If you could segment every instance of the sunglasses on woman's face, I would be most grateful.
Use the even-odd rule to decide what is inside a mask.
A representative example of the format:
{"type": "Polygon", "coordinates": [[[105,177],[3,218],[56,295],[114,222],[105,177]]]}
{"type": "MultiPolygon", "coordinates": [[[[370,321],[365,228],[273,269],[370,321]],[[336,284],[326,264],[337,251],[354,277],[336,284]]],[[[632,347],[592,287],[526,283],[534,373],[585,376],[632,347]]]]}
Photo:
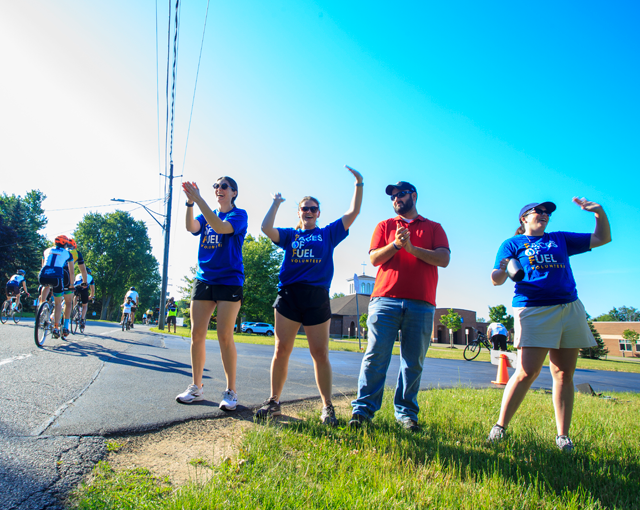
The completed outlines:
{"type": "Polygon", "coordinates": [[[407,190],[404,190],[390,196],[391,201],[394,201],[397,197],[398,199],[402,198],[408,194],[412,193],[411,192],[407,190]]]}
{"type": "MultiPolygon", "coordinates": [[[[213,184],[213,188],[216,189],[221,188],[222,190],[226,190],[230,187],[226,182],[225,184],[224,182],[220,184],[216,183],[213,184]]],[[[232,186],[231,189],[232,191],[236,191],[232,186]]]]}
{"type": "Polygon", "coordinates": [[[304,212],[310,212],[315,214],[319,209],[319,207],[315,206],[308,206],[310,207],[302,206],[304,207],[300,207],[300,210],[304,212]]]}
{"type": "Polygon", "coordinates": [[[546,214],[549,218],[551,215],[552,214],[544,209],[543,209],[536,207],[529,211],[529,215],[530,214],[534,212],[539,215],[546,214]]]}

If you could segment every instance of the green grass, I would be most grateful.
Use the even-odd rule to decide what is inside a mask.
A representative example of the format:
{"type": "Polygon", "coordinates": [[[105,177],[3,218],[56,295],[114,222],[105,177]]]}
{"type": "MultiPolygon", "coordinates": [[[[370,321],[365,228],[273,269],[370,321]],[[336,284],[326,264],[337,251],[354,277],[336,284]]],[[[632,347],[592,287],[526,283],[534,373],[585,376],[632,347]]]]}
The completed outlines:
{"type": "MultiPolygon", "coordinates": [[[[636,373],[640,373],[640,359],[623,361],[613,360],[595,360],[578,358],[577,369],[587,369],[636,373]]],[[[427,353],[427,358],[464,360],[463,353],[464,347],[449,348],[443,344],[432,344],[427,353]]],[[[274,338],[270,337],[240,333],[234,333],[235,343],[247,343],[261,345],[274,345],[274,338]]],[[[360,352],[357,341],[340,341],[330,340],[328,349],[336,351],[360,352]]],[[[189,338],[191,333],[188,328],[179,328],[176,334],[154,328],[149,328],[153,332],[189,338]]],[[[306,336],[297,334],[294,347],[308,348],[306,336]]],[[[490,353],[483,348],[478,356],[472,363],[479,361],[490,362],[490,353]]],[[[217,341],[217,331],[207,331],[207,339],[217,341]]],[[[393,354],[398,356],[400,352],[399,347],[394,347],[393,354]]],[[[366,342],[362,341],[362,346],[366,349],[366,342]]],[[[544,364],[548,367],[548,356],[544,364]]]]}
{"type": "Polygon", "coordinates": [[[605,399],[577,394],[572,434],[577,449],[572,455],[557,450],[551,395],[545,392],[530,392],[512,423],[506,440],[496,445],[488,445],[484,440],[499,411],[501,391],[458,388],[431,390],[419,393],[421,433],[409,433],[395,424],[390,391],[386,392],[383,407],[372,423],[356,433],[346,426],[348,416],[341,416],[339,428],[331,429],[318,424],[319,411],[308,415],[305,420],[286,425],[256,425],[245,435],[238,457],[212,468],[212,479],[167,490],[166,483],[141,472],[116,472],[100,465],[93,483],[81,487],[73,496],[73,508],[242,509],[248,508],[275,509],[304,508],[405,509],[421,508],[508,509],[559,509],[640,508],[640,425],[640,396],[633,394],[616,394],[614,399],[605,399]]]}

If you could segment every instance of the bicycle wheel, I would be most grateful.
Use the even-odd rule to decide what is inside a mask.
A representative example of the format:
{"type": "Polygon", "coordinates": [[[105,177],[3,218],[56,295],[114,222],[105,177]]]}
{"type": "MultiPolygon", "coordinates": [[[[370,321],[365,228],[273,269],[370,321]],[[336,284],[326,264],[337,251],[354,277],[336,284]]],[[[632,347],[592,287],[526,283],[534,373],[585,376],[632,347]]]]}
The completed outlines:
{"type": "Polygon", "coordinates": [[[22,312],[23,308],[22,307],[22,303],[20,303],[20,305],[14,310],[13,311],[13,320],[15,324],[19,323],[22,317],[22,312]]]}
{"type": "Polygon", "coordinates": [[[34,339],[37,347],[41,348],[52,329],[52,326],[50,318],[51,312],[50,305],[46,302],[41,304],[36,315],[34,331],[34,339]]]}
{"type": "Polygon", "coordinates": [[[467,345],[464,350],[463,355],[466,361],[470,361],[476,358],[479,354],[481,350],[481,345],[475,342],[467,345]]]}
{"type": "Polygon", "coordinates": [[[8,300],[3,303],[1,312],[0,313],[0,323],[1,321],[3,325],[6,323],[8,319],[8,308],[10,305],[10,301],[8,300]]]}
{"type": "Polygon", "coordinates": [[[75,335],[77,332],[79,327],[81,315],[81,309],[77,306],[75,306],[72,310],[70,324],[70,329],[71,333],[75,335]]]}

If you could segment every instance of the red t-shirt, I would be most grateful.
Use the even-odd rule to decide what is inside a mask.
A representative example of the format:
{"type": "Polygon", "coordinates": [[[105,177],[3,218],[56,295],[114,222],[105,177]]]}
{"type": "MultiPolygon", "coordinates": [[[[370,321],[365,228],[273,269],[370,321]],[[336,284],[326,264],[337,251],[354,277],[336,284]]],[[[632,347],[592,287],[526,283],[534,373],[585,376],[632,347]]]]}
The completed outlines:
{"type": "MultiPolygon", "coordinates": [[[[397,252],[392,258],[379,267],[373,292],[371,297],[387,297],[425,301],[436,306],[436,290],[438,278],[438,271],[437,266],[426,263],[411,255],[403,249],[397,252]]],[[[414,246],[431,250],[442,248],[449,249],[448,240],[442,226],[419,215],[410,223],[399,216],[381,222],[377,225],[372,237],[370,248],[370,252],[383,247],[394,241],[397,224],[401,223],[405,227],[409,229],[411,242],[414,246]]]]}

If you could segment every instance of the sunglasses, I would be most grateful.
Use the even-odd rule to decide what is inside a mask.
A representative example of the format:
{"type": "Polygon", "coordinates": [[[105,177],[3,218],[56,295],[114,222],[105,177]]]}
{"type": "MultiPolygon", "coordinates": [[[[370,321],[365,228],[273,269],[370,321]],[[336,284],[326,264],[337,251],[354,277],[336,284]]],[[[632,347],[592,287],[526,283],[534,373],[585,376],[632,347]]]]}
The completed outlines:
{"type": "Polygon", "coordinates": [[[530,214],[533,212],[534,212],[539,215],[546,214],[549,218],[551,215],[551,213],[543,209],[536,207],[531,210],[530,210],[528,214],[530,214]]]}
{"type": "Polygon", "coordinates": [[[304,206],[300,207],[300,210],[304,212],[310,212],[315,214],[319,209],[320,208],[316,206],[312,206],[306,207],[308,206],[304,206]]]}
{"type": "Polygon", "coordinates": [[[221,188],[222,190],[226,190],[230,187],[232,191],[236,191],[236,189],[230,186],[226,183],[219,184],[214,182],[213,187],[215,189],[221,188]]]}
{"type": "Polygon", "coordinates": [[[393,201],[397,198],[399,199],[411,193],[412,192],[408,190],[404,190],[390,196],[391,201],[393,201]]]}

